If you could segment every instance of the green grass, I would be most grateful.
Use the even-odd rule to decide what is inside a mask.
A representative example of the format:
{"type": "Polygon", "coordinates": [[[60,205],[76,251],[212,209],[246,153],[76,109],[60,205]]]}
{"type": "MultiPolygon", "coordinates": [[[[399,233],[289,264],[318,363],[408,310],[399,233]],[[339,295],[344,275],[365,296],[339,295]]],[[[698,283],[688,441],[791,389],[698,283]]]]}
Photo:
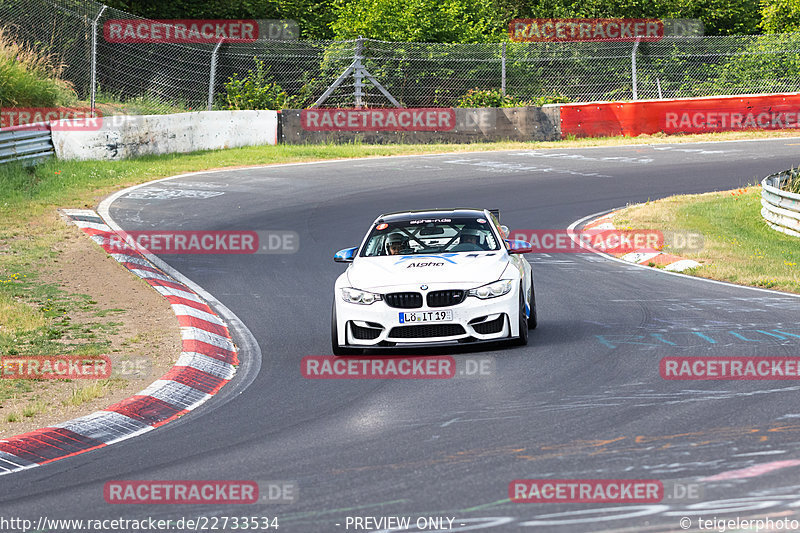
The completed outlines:
{"type": "MultiPolygon", "coordinates": [[[[185,102],[173,101],[165,102],[154,97],[145,95],[134,97],[126,97],[121,94],[103,91],[101,87],[96,96],[96,106],[101,116],[124,114],[137,115],[154,115],[187,112],[192,111],[205,111],[207,107],[194,108],[185,102]]],[[[89,107],[91,102],[87,100],[78,102],[79,107],[89,107]]]]}
{"type": "Polygon", "coordinates": [[[2,379],[0,382],[0,404],[6,400],[13,399],[31,392],[33,389],[33,380],[15,379],[2,379]]]}
{"type": "Polygon", "coordinates": [[[794,171],[792,176],[789,178],[783,188],[784,190],[792,192],[796,194],[800,194],[800,169],[791,169],[794,171]]]}
{"type": "Polygon", "coordinates": [[[113,385],[112,381],[120,381],[118,380],[98,380],[87,385],[73,389],[72,393],[69,399],[64,401],[63,404],[66,405],[78,406],[104,396],[113,385]]]}
{"type": "Polygon", "coordinates": [[[50,107],[72,104],[78,99],[68,83],[59,78],[64,66],[55,63],[52,57],[41,53],[23,43],[17,42],[0,27],[0,107],[50,107]]]}
{"type": "Polygon", "coordinates": [[[45,411],[48,407],[48,403],[38,399],[36,399],[30,403],[23,408],[22,413],[23,417],[29,418],[34,416],[40,413],[45,411]]]}
{"type": "Polygon", "coordinates": [[[684,257],[705,261],[703,265],[684,273],[740,284],[800,293],[800,238],[790,236],[771,229],[760,215],[760,186],[753,186],[743,189],[697,195],[676,196],[628,208],[614,218],[616,226],[625,225],[633,228],[699,232],[704,235],[704,248],[696,252],[679,254],[684,257]]]}
{"type": "MultiPolygon", "coordinates": [[[[105,353],[109,346],[108,335],[114,334],[121,323],[110,321],[90,321],[78,324],[72,322],[72,316],[79,312],[105,315],[104,310],[97,310],[97,304],[86,295],[66,292],[53,284],[37,282],[38,270],[43,262],[52,261],[52,252],[41,247],[30,247],[28,240],[4,239],[0,236],[0,245],[4,244],[11,254],[0,254],[0,355],[50,355],[67,354],[96,355],[105,353]]],[[[49,238],[41,238],[46,243],[50,243],[49,238]]]]}

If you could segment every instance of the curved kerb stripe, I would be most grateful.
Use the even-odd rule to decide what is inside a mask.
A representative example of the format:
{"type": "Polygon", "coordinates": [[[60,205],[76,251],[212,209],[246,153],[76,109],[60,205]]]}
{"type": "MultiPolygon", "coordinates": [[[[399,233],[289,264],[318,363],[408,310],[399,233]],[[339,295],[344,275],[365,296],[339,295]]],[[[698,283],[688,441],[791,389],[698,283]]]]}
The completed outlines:
{"type": "MultiPolygon", "coordinates": [[[[679,272],[690,268],[694,268],[702,264],[696,261],[660,251],[654,251],[651,249],[642,249],[623,254],[617,253],[610,254],[621,260],[634,263],[641,265],[650,265],[663,266],[665,270],[679,272]]],[[[582,230],[617,230],[612,220],[617,211],[614,211],[593,220],[583,226],[582,230]]],[[[605,250],[600,249],[601,252],[605,250]]]]}
{"type": "Polygon", "coordinates": [[[0,440],[0,475],[37,466],[106,446],[146,432],[167,423],[192,410],[210,398],[233,378],[238,364],[237,351],[226,325],[197,293],[162,272],[134,249],[121,250],[110,245],[114,232],[93,210],[62,210],[64,214],[116,260],[133,273],[144,280],[169,301],[180,325],[182,339],[182,352],[176,364],[165,374],[142,391],[103,410],[56,425],[0,440]]]}

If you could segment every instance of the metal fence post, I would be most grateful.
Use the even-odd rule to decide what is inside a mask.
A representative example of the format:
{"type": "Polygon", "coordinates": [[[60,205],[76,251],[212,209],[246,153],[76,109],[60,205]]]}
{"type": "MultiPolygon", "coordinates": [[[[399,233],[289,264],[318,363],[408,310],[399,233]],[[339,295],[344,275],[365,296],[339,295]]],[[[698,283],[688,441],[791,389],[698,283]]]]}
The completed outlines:
{"type": "Polygon", "coordinates": [[[354,104],[356,108],[361,108],[363,105],[363,86],[364,88],[363,80],[364,76],[363,71],[364,69],[362,60],[363,58],[363,37],[360,35],[356,41],[355,53],[353,65],[354,69],[354,104]]]}
{"type": "Polygon", "coordinates": [[[364,38],[360,36],[356,41],[356,48],[354,54],[354,60],[345,70],[324,92],[310,107],[316,107],[324,103],[327,99],[343,82],[348,77],[352,75],[355,80],[354,86],[355,86],[354,98],[356,107],[362,107],[364,94],[363,89],[364,85],[363,80],[365,78],[375,86],[395,107],[399,108],[403,107],[363,65],[363,44],[364,38]]]}
{"type": "Polygon", "coordinates": [[[97,44],[97,25],[100,18],[108,6],[103,5],[92,23],[90,74],[90,113],[93,118],[95,116],[96,94],[96,66],[97,44]]]}
{"type": "Polygon", "coordinates": [[[207,107],[207,111],[211,111],[213,106],[215,87],[215,78],[217,65],[218,51],[224,40],[225,39],[221,39],[216,45],[212,53],[210,69],[209,83],[207,107]]]}
{"type": "Polygon", "coordinates": [[[638,100],[637,73],[636,57],[638,46],[639,48],[640,40],[638,37],[633,45],[631,57],[632,71],[632,88],[633,100],[638,100]]]}
{"type": "Polygon", "coordinates": [[[502,95],[506,97],[506,43],[505,41],[501,43],[502,48],[501,55],[501,85],[502,95]]]}

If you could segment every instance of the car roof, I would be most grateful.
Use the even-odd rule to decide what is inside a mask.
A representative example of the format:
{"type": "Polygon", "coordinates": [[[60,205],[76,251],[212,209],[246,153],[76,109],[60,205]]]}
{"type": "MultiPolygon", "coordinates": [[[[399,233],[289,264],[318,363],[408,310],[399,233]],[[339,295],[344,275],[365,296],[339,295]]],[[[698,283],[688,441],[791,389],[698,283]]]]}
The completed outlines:
{"type": "Polygon", "coordinates": [[[453,208],[451,209],[432,209],[407,211],[383,214],[375,222],[382,222],[393,223],[413,220],[441,218],[446,217],[457,218],[468,217],[485,217],[484,210],[475,208],[453,208]]]}

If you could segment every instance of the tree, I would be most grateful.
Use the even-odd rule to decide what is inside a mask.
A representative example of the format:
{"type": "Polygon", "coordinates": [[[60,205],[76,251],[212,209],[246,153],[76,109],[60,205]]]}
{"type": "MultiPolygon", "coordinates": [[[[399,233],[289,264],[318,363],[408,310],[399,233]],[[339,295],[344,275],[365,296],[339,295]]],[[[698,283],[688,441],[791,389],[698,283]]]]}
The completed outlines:
{"type": "MultiPolygon", "coordinates": [[[[508,19],[517,18],[582,18],[605,17],[636,18],[696,18],[703,21],[707,35],[753,34],[759,32],[759,0],[533,0],[495,0],[498,4],[498,10],[506,14],[508,19]]],[[[800,0],[776,0],[796,3],[800,0]]]]}
{"type": "Polygon", "coordinates": [[[800,31],[800,0],[761,0],[761,28],[768,33],[783,33],[800,31]]]}
{"type": "Polygon", "coordinates": [[[501,40],[506,33],[508,21],[491,1],[481,0],[408,0],[402,3],[394,0],[334,0],[335,20],[331,26],[337,39],[350,39],[360,36],[389,41],[446,42],[475,43],[501,40]]]}

